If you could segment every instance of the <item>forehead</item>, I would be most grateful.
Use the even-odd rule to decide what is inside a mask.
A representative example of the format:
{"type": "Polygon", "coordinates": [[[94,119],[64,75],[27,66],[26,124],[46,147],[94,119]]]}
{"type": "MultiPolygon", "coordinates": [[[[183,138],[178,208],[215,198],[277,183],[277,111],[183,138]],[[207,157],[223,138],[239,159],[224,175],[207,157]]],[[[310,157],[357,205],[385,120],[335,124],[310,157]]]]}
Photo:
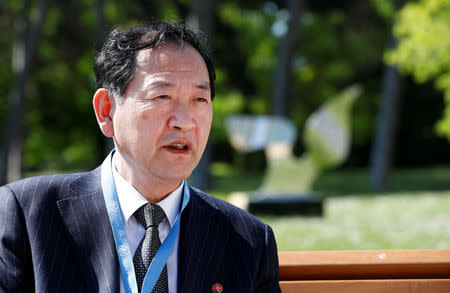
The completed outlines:
{"type": "Polygon", "coordinates": [[[187,43],[180,44],[182,45],[167,44],[154,48],[146,49],[139,51],[136,55],[136,72],[139,72],[149,74],[156,73],[185,72],[190,72],[200,74],[206,74],[205,78],[208,78],[207,67],[202,57],[199,52],[187,43]]]}

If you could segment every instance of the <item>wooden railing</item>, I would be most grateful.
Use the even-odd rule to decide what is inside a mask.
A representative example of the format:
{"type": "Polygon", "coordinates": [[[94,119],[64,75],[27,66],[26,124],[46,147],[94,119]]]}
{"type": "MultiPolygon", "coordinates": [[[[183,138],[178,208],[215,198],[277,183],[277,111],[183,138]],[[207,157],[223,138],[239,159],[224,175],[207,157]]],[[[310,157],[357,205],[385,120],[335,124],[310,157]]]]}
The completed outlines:
{"type": "Polygon", "coordinates": [[[316,293],[332,293],[336,292],[343,293],[352,292],[373,293],[390,292],[401,293],[405,292],[412,293],[450,293],[450,250],[369,250],[364,251],[319,251],[297,252],[279,252],[280,272],[280,285],[283,293],[299,292],[316,293]]]}

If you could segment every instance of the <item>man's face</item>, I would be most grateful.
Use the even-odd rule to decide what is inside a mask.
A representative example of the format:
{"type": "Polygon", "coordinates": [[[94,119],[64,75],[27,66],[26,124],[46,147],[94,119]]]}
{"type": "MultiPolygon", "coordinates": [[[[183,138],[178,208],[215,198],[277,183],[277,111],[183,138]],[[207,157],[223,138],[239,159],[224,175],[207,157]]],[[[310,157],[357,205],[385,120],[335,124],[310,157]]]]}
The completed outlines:
{"type": "Polygon", "coordinates": [[[138,51],[136,58],[136,72],[126,89],[121,101],[117,103],[112,111],[113,131],[113,136],[117,152],[116,163],[120,172],[127,180],[134,181],[138,178],[145,179],[150,179],[169,184],[177,184],[189,176],[198,163],[205,148],[209,134],[212,121],[212,107],[208,72],[204,61],[200,54],[192,47],[186,44],[179,46],[167,44],[160,47],[138,51]]]}

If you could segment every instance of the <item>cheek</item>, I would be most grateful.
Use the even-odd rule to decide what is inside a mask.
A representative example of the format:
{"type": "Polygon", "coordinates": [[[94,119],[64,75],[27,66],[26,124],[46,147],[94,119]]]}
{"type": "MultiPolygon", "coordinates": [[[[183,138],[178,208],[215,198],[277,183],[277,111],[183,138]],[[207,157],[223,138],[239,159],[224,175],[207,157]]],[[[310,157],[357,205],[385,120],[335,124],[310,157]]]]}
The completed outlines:
{"type": "Polygon", "coordinates": [[[211,128],[212,120],[212,112],[210,111],[205,113],[202,115],[200,125],[200,131],[205,140],[207,140],[211,128]]]}
{"type": "Polygon", "coordinates": [[[156,117],[160,117],[161,118],[157,118],[161,120],[165,114],[166,113],[168,112],[168,107],[164,107],[164,105],[158,104],[154,102],[152,102],[144,101],[138,105],[138,107],[133,114],[137,117],[143,121],[147,121],[149,120],[156,119],[156,117]]]}
{"type": "Polygon", "coordinates": [[[124,107],[117,111],[116,110],[116,114],[114,118],[114,124],[115,132],[118,137],[117,138],[122,141],[126,141],[131,142],[138,134],[139,129],[141,123],[139,123],[140,117],[136,111],[130,107],[126,108],[124,107]]]}
{"type": "Polygon", "coordinates": [[[212,124],[213,117],[213,113],[212,108],[209,108],[209,109],[206,114],[206,118],[205,120],[207,121],[208,129],[210,129],[212,124]]]}

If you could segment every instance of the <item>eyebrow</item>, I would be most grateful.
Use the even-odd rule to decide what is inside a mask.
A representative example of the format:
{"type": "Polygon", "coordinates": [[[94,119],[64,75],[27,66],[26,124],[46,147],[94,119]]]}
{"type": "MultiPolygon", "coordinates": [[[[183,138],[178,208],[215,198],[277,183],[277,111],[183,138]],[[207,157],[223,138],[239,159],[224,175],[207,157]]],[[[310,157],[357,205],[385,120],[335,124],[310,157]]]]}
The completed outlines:
{"type": "Polygon", "coordinates": [[[152,88],[168,88],[176,86],[171,82],[167,81],[155,81],[150,84],[151,89],[152,88]]]}
{"type": "Polygon", "coordinates": [[[196,84],[196,88],[204,90],[210,90],[210,86],[209,82],[203,82],[201,83],[197,85],[196,84]]]}
{"type": "MultiPolygon", "coordinates": [[[[165,81],[159,80],[161,81],[155,81],[151,83],[150,87],[153,88],[170,88],[175,87],[175,84],[169,81],[165,81]]],[[[210,90],[210,83],[205,81],[195,85],[195,86],[197,89],[206,90],[210,90]]]]}

